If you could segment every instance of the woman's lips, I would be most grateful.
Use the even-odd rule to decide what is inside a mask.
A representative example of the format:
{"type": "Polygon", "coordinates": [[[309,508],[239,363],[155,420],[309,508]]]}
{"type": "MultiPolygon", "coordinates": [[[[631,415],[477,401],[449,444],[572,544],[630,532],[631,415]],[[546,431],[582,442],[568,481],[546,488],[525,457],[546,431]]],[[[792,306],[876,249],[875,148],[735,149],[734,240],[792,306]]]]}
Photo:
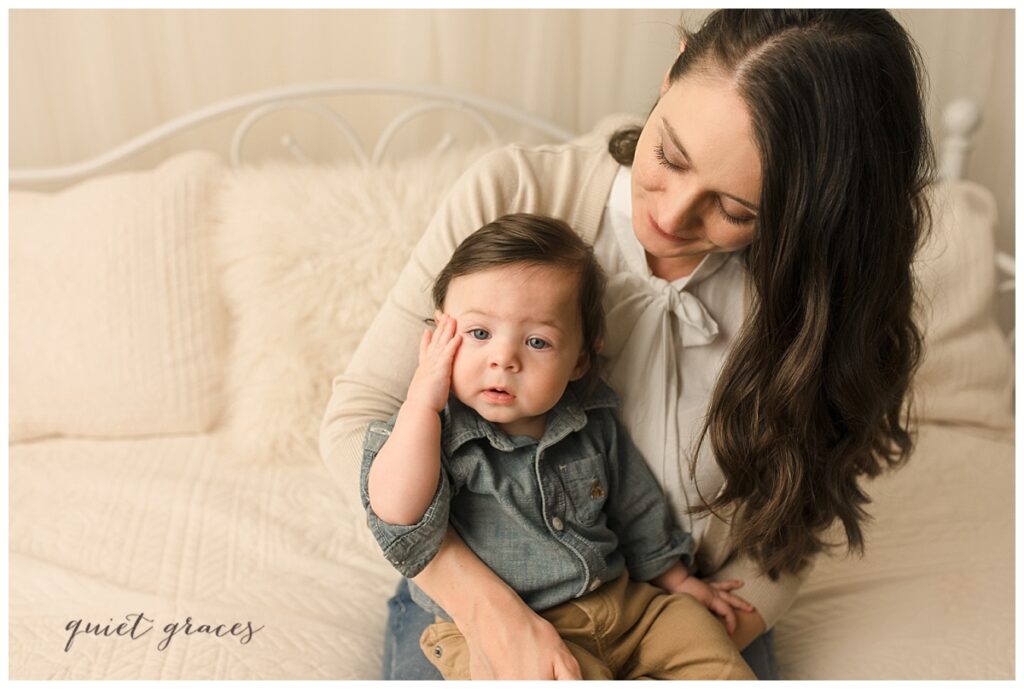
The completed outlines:
{"type": "Polygon", "coordinates": [[[490,402],[496,404],[509,404],[515,401],[516,396],[504,390],[496,389],[492,388],[483,390],[483,396],[490,402]]]}

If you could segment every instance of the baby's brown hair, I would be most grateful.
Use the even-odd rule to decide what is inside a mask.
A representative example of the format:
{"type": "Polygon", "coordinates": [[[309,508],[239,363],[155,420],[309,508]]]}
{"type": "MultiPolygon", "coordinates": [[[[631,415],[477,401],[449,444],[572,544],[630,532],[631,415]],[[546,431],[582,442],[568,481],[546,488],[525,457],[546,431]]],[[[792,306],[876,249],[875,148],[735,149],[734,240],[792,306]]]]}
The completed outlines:
{"type": "Polygon", "coordinates": [[[583,330],[583,351],[586,355],[588,368],[582,379],[584,393],[590,392],[600,375],[598,357],[605,330],[605,318],[602,302],[606,281],[605,275],[590,246],[564,222],[554,218],[524,213],[503,215],[473,232],[457,248],[434,282],[432,294],[435,308],[442,311],[450,283],[455,278],[498,267],[518,264],[537,266],[555,266],[574,271],[578,276],[579,311],[583,330]]]}

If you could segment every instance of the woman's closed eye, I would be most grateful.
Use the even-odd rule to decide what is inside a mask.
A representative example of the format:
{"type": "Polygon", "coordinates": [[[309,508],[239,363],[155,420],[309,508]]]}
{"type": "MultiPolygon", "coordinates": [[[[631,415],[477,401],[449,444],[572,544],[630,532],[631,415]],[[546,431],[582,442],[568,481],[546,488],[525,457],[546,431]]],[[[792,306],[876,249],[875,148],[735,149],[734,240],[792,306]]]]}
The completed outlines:
{"type": "MultiPolygon", "coordinates": [[[[756,220],[756,216],[739,216],[731,214],[726,210],[722,202],[722,198],[718,196],[716,204],[719,215],[726,221],[735,225],[741,225],[750,223],[756,220]]],[[[654,152],[656,157],[662,165],[670,169],[678,171],[684,171],[689,169],[685,163],[679,164],[671,162],[665,152],[663,145],[660,143],[654,147],[654,152]]]]}
{"type": "Polygon", "coordinates": [[[718,210],[723,219],[732,224],[739,225],[750,223],[756,220],[756,216],[735,216],[726,211],[722,202],[721,197],[719,197],[717,201],[718,210]]]}
{"type": "Polygon", "coordinates": [[[659,143],[654,148],[654,152],[657,159],[659,160],[660,164],[670,169],[679,170],[684,170],[689,168],[684,164],[676,164],[669,160],[665,153],[663,145],[659,143]]]}

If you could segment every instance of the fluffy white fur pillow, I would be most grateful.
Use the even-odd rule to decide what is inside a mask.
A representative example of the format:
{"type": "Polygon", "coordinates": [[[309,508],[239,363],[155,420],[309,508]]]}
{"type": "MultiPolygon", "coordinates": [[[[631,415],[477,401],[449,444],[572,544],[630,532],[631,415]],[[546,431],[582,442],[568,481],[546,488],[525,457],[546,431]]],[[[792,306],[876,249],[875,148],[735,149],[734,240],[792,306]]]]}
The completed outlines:
{"type": "Polygon", "coordinates": [[[217,243],[224,290],[232,322],[233,344],[227,378],[227,406],[224,430],[248,456],[299,462],[319,461],[317,441],[320,422],[330,394],[332,378],[343,370],[448,188],[485,150],[474,149],[366,168],[351,163],[321,168],[279,163],[232,172],[221,199],[222,221],[217,243]]]}
{"type": "Polygon", "coordinates": [[[10,195],[10,438],[13,442],[52,435],[114,437],[205,432],[216,422],[221,408],[221,372],[226,345],[226,330],[210,251],[212,199],[225,169],[213,154],[193,152],[174,157],[152,171],[103,176],[55,194],[15,192],[10,195]]]}
{"type": "Polygon", "coordinates": [[[995,286],[994,233],[997,218],[995,200],[988,190],[972,182],[961,181],[938,185],[932,190],[933,230],[931,237],[920,252],[916,268],[923,294],[922,319],[925,332],[925,356],[916,380],[917,410],[921,421],[976,425],[999,430],[1012,429],[1014,422],[1012,411],[1014,364],[1010,349],[995,320],[993,299],[995,286]]]}

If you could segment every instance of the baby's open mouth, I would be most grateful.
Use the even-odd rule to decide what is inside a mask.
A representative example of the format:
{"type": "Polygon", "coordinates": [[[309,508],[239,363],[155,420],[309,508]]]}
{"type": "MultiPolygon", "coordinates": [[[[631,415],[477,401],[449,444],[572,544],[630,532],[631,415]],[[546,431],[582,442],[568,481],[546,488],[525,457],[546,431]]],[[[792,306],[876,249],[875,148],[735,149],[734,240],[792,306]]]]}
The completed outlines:
{"type": "Polygon", "coordinates": [[[489,388],[484,391],[485,396],[494,401],[510,401],[515,399],[515,395],[500,387],[496,387],[494,388],[489,388]]]}

